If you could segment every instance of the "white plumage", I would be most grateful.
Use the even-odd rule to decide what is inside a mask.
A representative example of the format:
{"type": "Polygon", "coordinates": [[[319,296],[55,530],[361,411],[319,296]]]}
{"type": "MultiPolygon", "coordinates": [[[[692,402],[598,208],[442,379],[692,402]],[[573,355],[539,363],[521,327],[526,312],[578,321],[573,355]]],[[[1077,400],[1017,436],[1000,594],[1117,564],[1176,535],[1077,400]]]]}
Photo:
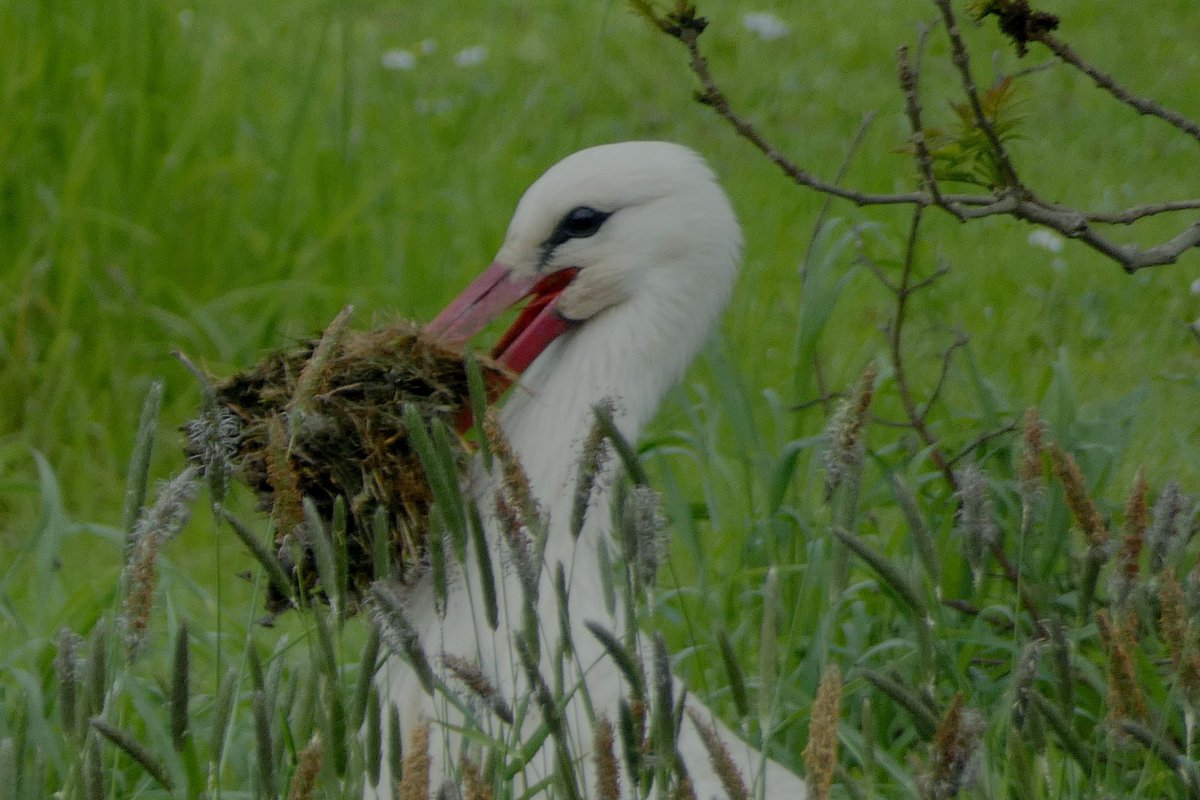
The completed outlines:
{"type": "MultiPolygon", "coordinates": [[[[617,425],[625,437],[634,439],[653,415],[663,395],[695,357],[728,299],[740,260],[741,233],[730,204],[701,157],[681,146],[659,142],[629,142],[591,148],[569,156],[546,172],[522,197],[483,290],[473,287],[428,328],[448,339],[464,339],[521,294],[540,294],[547,307],[500,360],[513,359],[517,368],[532,360],[502,412],[502,425],[529,478],[532,492],[548,519],[549,533],[539,593],[542,672],[548,676],[560,636],[553,573],[561,562],[569,580],[569,617],[577,658],[569,664],[566,684],[581,683],[595,712],[616,721],[618,700],[628,692],[618,669],[583,623],[592,619],[615,631],[623,625],[622,611],[612,620],[605,609],[596,548],[610,536],[609,479],[599,478],[582,535],[576,540],[568,531],[581,443],[594,424],[593,407],[606,398],[615,402],[617,425]],[[571,280],[561,292],[538,289],[544,276],[563,271],[571,280]]],[[[409,590],[407,613],[438,670],[437,654],[447,653],[473,660],[509,701],[528,690],[512,641],[522,625],[521,588],[494,518],[494,480],[477,465],[469,485],[483,513],[492,562],[505,567],[497,577],[501,599],[499,630],[491,631],[479,606],[480,578],[473,567],[459,568],[452,577],[446,606],[439,614],[428,579],[409,590]]],[[[427,695],[405,661],[390,655],[376,679],[381,700],[396,706],[406,732],[425,718],[433,722],[433,784],[450,775],[461,751],[460,716],[442,697],[427,695]]],[[[747,781],[766,781],[766,798],[803,798],[805,785],[796,775],[762,758],[718,722],[717,728],[747,781]]],[[[700,800],[726,796],[692,722],[686,716],[678,747],[700,800]]],[[[573,693],[565,711],[574,756],[584,756],[589,797],[595,786],[591,755],[592,727],[583,691],[573,693]]],[[[554,747],[548,740],[515,784],[515,797],[554,772],[554,747]]],[[[367,797],[390,797],[390,777],[385,774],[378,787],[367,787],[367,797]]],[[[712,714],[693,699],[689,704],[710,720],[712,714]]],[[[534,708],[529,730],[542,721],[534,708]]]]}

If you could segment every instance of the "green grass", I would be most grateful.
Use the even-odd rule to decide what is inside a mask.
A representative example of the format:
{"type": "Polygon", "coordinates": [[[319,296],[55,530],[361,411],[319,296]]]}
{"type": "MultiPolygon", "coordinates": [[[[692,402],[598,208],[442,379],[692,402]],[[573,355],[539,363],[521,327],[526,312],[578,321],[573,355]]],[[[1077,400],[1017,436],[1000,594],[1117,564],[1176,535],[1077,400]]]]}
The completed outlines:
{"type": "MultiPolygon", "coordinates": [[[[719,337],[647,435],[646,457],[665,496],[677,545],[660,611],[683,673],[733,713],[706,619],[720,620],[752,672],[765,569],[780,565],[786,614],[782,656],[783,758],[798,764],[811,698],[825,663],[886,663],[912,624],[860,562],[845,596],[828,597],[831,510],[821,498],[821,409],[791,410],[819,393],[797,343],[820,355],[826,386],[840,391],[886,352],[877,328],[890,316],[890,298],[836,239],[853,224],[878,223],[870,250],[880,260],[899,255],[907,215],[833,206],[837,226],[798,279],[823,198],[793,187],[693,99],[682,48],[651,31],[621,3],[456,4],[163,2],[12,2],[0,5],[0,652],[1,739],[22,713],[51,761],[68,764],[72,751],[56,730],[52,641],[62,625],[84,633],[113,611],[122,556],[124,483],[143,395],[156,377],[166,385],[151,474],[166,477],[182,466],[177,426],[194,413],[199,391],[169,351],[180,348],[218,374],[253,362],[264,349],[320,329],[348,301],[363,320],[394,314],[426,320],[493,255],[519,193],[550,163],[584,145],[627,138],[673,138],[704,152],[721,175],[747,230],[744,273],[719,337]],[[411,72],[384,69],[383,52],[437,42],[411,72]],[[489,49],[483,66],[457,68],[453,54],[480,43],[489,49]]],[[[970,334],[933,421],[951,450],[1036,403],[1063,444],[1077,453],[1106,513],[1119,507],[1139,465],[1157,491],[1171,478],[1198,486],[1197,345],[1185,325],[1200,315],[1190,284],[1200,273],[1198,256],[1132,277],[1070,241],[1058,257],[1026,242],[1030,227],[1004,220],[965,225],[931,215],[921,249],[924,268],[943,259],[951,273],[919,300],[908,328],[913,382],[927,392],[955,326],[970,334]]],[[[713,70],[739,108],[800,163],[832,176],[865,112],[879,112],[845,182],[881,191],[910,186],[913,175],[892,58],[933,4],[773,4],[792,35],[762,43],[740,25],[743,3],[702,3],[713,70]]],[[[1043,195],[1095,209],[1197,195],[1200,153],[1159,121],[1137,117],[1063,69],[1024,82],[1028,127],[1015,155],[1043,195]]],[[[252,635],[268,653],[282,638],[255,630],[257,587],[232,577],[251,562],[202,510],[166,553],[150,659],[130,686],[121,721],[149,719],[177,619],[191,619],[202,707],[252,635]]],[[[1104,8],[1080,1],[1054,3],[1066,39],[1140,93],[1200,117],[1190,77],[1198,66],[1191,0],[1104,8]]],[[[937,524],[943,561],[956,562],[951,500],[910,437],[872,427],[860,518],[876,546],[911,567],[914,556],[884,473],[902,470],[937,524]]],[[[971,671],[979,652],[1011,663],[1021,643],[954,618],[944,630],[964,639],[947,668],[936,699],[964,686],[988,714],[990,797],[1007,783],[1003,670],[971,671]]],[[[1066,510],[1053,494],[1043,539],[1031,546],[1042,579],[1069,596],[1066,510]]],[[[900,711],[875,699],[879,774],[904,772],[904,753],[921,751],[900,711]]],[[[1101,783],[1122,796],[1185,795],[1159,766],[1128,782],[1111,762],[1101,783]]],[[[930,50],[925,112],[936,122],[955,81],[937,35],[930,50]]],[[[1009,437],[981,454],[996,484],[1002,519],[1013,520],[1009,437]]],[[[989,26],[966,29],[981,76],[994,49],[1004,70],[1020,66],[989,26]]],[[[1089,796],[1067,760],[1054,749],[1045,796],[1089,796]]],[[[352,623],[343,655],[352,683],[362,631],[352,623]]],[[[304,622],[291,620],[284,651],[311,647],[304,622]]],[[[240,751],[226,784],[243,788],[253,765],[240,751]]],[[[943,584],[957,597],[973,591],[960,563],[943,584]]],[[[1074,631],[1089,661],[1099,664],[1094,626],[1074,631]]],[[[898,416],[892,382],[883,375],[877,409],[898,416]]],[[[1011,614],[1012,595],[990,582],[981,596],[1011,614]]],[[[859,679],[844,706],[858,715],[867,690],[859,679]]],[[[1162,236],[1186,216],[1129,235],[1162,236]]],[[[847,721],[843,747],[865,747],[847,721]]],[[[1102,698],[1080,704],[1103,715],[1102,698]]]]}

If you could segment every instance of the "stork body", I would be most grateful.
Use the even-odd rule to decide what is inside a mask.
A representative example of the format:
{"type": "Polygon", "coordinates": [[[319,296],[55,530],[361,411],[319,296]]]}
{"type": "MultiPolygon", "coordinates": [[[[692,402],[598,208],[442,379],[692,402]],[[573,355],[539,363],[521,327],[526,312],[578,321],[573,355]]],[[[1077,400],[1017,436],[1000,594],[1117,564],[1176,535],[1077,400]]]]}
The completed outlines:
{"type": "MultiPolygon", "coordinates": [[[[553,660],[562,636],[553,575],[561,563],[568,579],[568,619],[575,652],[563,676],[570,697],[564,714],[573,754],[586,760],[584,795],[594,796],[592,714],[617,722],[619,700],[629,692],[618,668],[584,623],[593,620],[614,631],[624,625],[621,608],[613,619],[605,609],[598,548],[610,538],[610,474],[600,474],[580,537],[569,532],[581,444],[594,424],[594,405],[606,399],[615,403],[617,426],[626,438],[634,439],[653,415],[663,395],[694,359],[729,297],[740,257],[741,233],[729,202],[698,155],[680,146],[655,142],[630,142],[581,150],[553,167],[522,197],[494,266],[427,328],[450,341],[466,339],[501,308],[524,294],[540,295],[540,312],[527,315],[505,337],[497,357],[525,373],[502,411],[502,426],[525,471],[549,527],[538,595],[542,674],[553,679],[553,660]],[[571,278],[546,289],[548,276],[561,273],[571,278]]],[[[495,477],[476,463],[468,484],[482,512],[500,598],[500,627],[493,631],[480,608],[481,578],[471,559],[453,572],[445,607],[438,612],[428,577],[409,591],[407,613],[432,661],[443,652],[473,661],[509,701],[529,692],[513,643],[523,624],[522,589],[495,516],[495,477]]],[[[390,655],[376,679],[380,698],[398,709],[404,730],[430,720],[434,783],[450,774],[461,752],[461,714],[442,697],[427,695],[405,661],[390,655]]],[[[743,744],[694,699],[688,703],[713,723],[748,783],[765,781],[767,798],[804,798],[804,782],[743,744]]],[[[727,796],[692,721],[685,715],[677,747],[700,800],[727,796]]],[[[514,784],[515,798],[554,773],[554,747],[548,740],[514,784]]],[[[385,774],[377,787],[367,787],[367,797],[389,797],[391,778],[385,774]]],[[[534,708],[527,733],[542,721],[534,708]]]]}

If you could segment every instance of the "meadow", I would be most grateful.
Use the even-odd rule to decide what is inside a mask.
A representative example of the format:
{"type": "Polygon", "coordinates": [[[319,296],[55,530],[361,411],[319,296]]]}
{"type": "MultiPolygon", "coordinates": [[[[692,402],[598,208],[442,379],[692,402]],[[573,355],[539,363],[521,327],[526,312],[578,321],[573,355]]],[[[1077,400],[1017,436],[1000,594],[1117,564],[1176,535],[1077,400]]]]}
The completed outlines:
{"type": "MultiPolygon", "coordinates": [[[[1197,797],[1194,688],[1184,667],[1197,644],[1195,497],[1200,488],[1198,340],[1200,253],[1132,276],[1080,245],[1004,218],[965,224],[929,211],[913,261],[920,276],[947,271],[910,302],[904,345],[909,385],[924,399],[935,438],[973,476],[978,510],[1021,578],[1010,582],[997,561],[971,560],[965,488],[945,481],[918,435],[885,423],[904,417],[885,328],[896,300],[865,262],[899,275],[910,211],[857,209],[794,186],[696,100],[684,51],[620,3],[183,2],[10,0],[0,8],[0,789],[18,797],[165,796],[162,782],[85,723],[93,712],[152,746],[179,795],[276,796],[289,790],[308,734],[332,723],[307,697],[343,694],[354,721],[369,715],[359,692],[365,620],[340,621],[327,651],[316,611],[261,627],[263,574],[203,501],[163,553],[145,652],[127,668],[116,624],[126,540],[144,491],[184,468],[179,428],[199,407],[200,389],[173,349],[220,375],[253,363],[265,349],[314,333],[350,302],[359,320],[428,319],[493,256],[520,192],[553,161],[588,144],[634,138],[675,139],[704,153],[723,180],[746,229],[744,272],[721,330],[641,443],[640,456],[663,500],[673,546],[643,624],[665,631],[677,674],[780,759],[800,769],[819,680],[836,663],[844,676],[834,797],[947,797],[919,777],[936,773],[933,743],[957,696],[978,719],[968,797],[1197,797]],[[837,393],[853,392],[874,363],[872,416],[837,456],[837,393]],[[166,709],[186,619],[193,722],[183,734],[166,709]],[[1027,407],[1039,407],[1047,436],[1078,462],[1081,485],[1050,445],[1022,480],[1027,407]],[[80,664],[78,708],[63,701],[65,665],[80,664]],[[1182,634],[1170,626],[1171,585],[1184,592],[1182,634]],[[852,463],[850,488],[827,479],[838,457],[852,463]],[[161,379],[161,405],[142,425],[144,401],[161,379]],[[1115,704],[1135,684],[1144,692],[1140,709],[1115,704]],[[943,355],[961,333],[964,339],[943,377],[943,355]],[[1089,523],[1088,498],[1112,540],[1089,523]],[[275,754],[260,752],[264,716],[275,754]]],[[[928,2],[701,3],[710,65],[739,110],[800,164],[845,184],[884,192],[916,186],[894,56],[936,12],[928,2]],[[745,25],[744,13],[771,11],[788,29],[775,39],[745,25]],[[874,121],[850,153],[865,114],[874,121]]],[[[1112,101],[1079,75],[1056,66],[1017,82],[1022,118],[1012,152],[1047,195],[1086,209],[1109,209],[1199,194],[1197,143],[1112,101]]],[[[1193,0],[1134,5],[1054,2],[1064,38],[1137,91],[1196,119],[1197,23],[1193,0]]],[[[983,80],[1046,60],[1044,51],[1020,61],[991,24],[966,28],[983,80]]],[[[936,32],[927,51],[926,113],[947,122],[954,74],[936,32]]],[[[317,780],[323,796],[355,796],[355,782],[327,758],[317,780]]],[[[1176,216],[1115,233],[1148,242],[1181,224],[1176,216]]],[[[344,745],[359,773],[371,756],[351,734],[344,745]]],[[[252,519],[248,496],[231,501],[252,519]]]]}

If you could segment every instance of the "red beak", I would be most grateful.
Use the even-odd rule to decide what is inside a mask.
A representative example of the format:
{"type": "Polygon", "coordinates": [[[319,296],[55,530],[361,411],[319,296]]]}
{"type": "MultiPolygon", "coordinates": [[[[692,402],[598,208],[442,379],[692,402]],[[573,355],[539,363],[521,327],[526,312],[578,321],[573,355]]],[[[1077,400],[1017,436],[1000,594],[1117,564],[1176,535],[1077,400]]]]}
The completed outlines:
{"type": "Polygon", "coordinates": [[[514,278],[509,267],[496,261],[491,265],[423,329],[427,335],[454,346],[462,345],[492,320],[523,299],[532,298],[493,349],[492,356],[501,364],[519,375],[555,339],[571,327],[572,323],[557,311],[555,301],[578,272],[577,268],[558,270],[547,275],[524,278],[514,278]]]}

